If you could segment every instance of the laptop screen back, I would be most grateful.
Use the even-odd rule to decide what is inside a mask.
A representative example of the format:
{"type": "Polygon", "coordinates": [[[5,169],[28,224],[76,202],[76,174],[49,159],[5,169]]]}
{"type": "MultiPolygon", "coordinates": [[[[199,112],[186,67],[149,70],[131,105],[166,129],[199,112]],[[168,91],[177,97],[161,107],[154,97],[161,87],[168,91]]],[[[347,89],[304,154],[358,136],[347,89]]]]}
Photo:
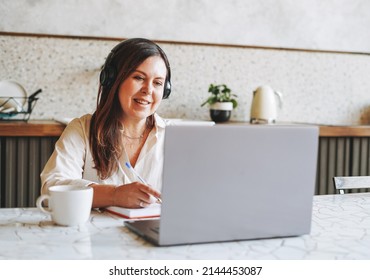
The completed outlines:
{"type": "Polygon", "coordinates": [[[172,126],[166,128],[164,167],[162,197],[163,201],[160,222],[159,245],[166,245],[211,242],[300,235],[310,232],[312,205],[315,184],[318,140],[318,128],[310,126],[286,126],[219,125],[210,127],[172,126]]]}

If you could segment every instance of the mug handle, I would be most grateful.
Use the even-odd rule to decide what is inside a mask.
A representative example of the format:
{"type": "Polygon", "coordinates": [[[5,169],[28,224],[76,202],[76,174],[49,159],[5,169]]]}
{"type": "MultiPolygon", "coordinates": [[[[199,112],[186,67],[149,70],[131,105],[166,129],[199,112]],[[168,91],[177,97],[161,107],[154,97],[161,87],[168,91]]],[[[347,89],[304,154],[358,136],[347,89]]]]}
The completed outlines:
{"type": "Polygon", "coordinates": [[[50,196],[45,194],[46,195],[42,195],[39,197],[38,198],[36,202],[36,205],[38,209],[47,214],[50,214],[52,212],[50,208],[45,208],[42,206],[42,202],[45,200],[50,200],[50,196]]]}

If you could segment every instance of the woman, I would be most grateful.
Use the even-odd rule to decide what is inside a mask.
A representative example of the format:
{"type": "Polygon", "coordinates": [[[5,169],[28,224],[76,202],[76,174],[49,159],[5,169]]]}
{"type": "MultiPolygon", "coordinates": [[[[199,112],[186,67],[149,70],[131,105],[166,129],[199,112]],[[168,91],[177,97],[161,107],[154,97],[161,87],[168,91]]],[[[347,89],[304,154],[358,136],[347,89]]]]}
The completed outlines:
{"type": "Polygon", "coordinates": [[[123,41],[114,48],[107,58],[100,75],[100,84],[97,101],[97,108],[93,115],[85,115],[72,121],[66,128],[56,144],[55,149],[41,174],[42,187],[40,192],[47,193],[49,187],[55,185],[71,184],[92,186],[94,190],[93,207],[118,206],[132,208],[145,207],[160,197],[165,123],[155,112],[163,99],[168,97],[171,89],[170,78],[170,68],[168,60],[162,49],[152,41],[144,39],[137,38],[123,41]],[[132,168],[148,183],[141,182],[132,168]]]}

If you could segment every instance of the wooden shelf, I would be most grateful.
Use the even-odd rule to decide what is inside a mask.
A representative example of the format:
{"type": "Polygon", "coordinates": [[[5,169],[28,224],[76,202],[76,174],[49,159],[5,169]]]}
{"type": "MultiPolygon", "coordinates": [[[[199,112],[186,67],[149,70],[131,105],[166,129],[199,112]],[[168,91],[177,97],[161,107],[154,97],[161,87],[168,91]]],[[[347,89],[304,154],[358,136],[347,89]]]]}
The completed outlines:
{"type": "MultiPolygon", "coordinates": [[[[0,136],[41,136],[39,137],[48,136],[60,136],[64,129],[65,125],[55,121],[39,120],[32,120],[27,122],[21,121],[0,121],[0,136]]],[[[370,125],[349,126],[323,125],[319,125],[320,129],[320,137],[370,137],[370,125]]],[[[235,122],[235,124],[240,124],[243,122],[235,122]]],[[[232,124],[232,122],[227,124],[232,124]]],[[[245,123],[246,125],[249,123],[245,123]]]]}
{"type": "Polygon", "coordinates": [[[45,120],[33,121],[24,122],[26,121],[0,121],[0,136],[33,136],[38,137],[57,136],[57,137],[61,135],[66,125],[53,121],[43,121],[45,120]]]}
{"type": "MultiPolygon", "coordinates": [[[[277,123],[277,125],[296,125],[319,126],[319,136],[322,137],[370,137],[370,125],[328,125],[309,123],[287,123],[283,122],[281,123],[277,123]]],[[[253,125],[248,122],[232,121],[223,124],[230,125],[236,124],[241,125],[253,125]]],[[[276,124],[271,124],[274,125],[276,124]]]]}
{"type": "Polygon", "coordinates": [[[320,136],[323,137],[369,137],[370,135],[370,125],[368,126],[320,126],[320,136]]]}

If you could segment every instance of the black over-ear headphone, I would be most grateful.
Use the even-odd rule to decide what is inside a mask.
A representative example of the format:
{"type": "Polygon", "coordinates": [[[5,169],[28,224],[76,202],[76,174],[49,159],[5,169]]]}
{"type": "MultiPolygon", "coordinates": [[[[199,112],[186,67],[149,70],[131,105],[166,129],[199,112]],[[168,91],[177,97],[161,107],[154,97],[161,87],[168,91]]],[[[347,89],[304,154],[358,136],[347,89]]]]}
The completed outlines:
{"type": "MultiPolygon", "coordinates": [[[[114,56],[119,48],[127,42],[127,40],[120,43],[113,48],[109,54],[104,64],[100,74],[100,82],[101,86],[106,87],[110,87],[114,82],[116,78],[117,74],[117,70],[115,66],[113,65],[112,61],[114,56]]],[[[171,81],[170,83],[171,74],[169,65],[165,65],[168,66],[168,72],[165,83],[164,87],[163,98],[164,99],[168,98],[171,92],[171,81]]],[[[162,53],[164,55],[165,55],[162,49],[157,45],[157,46],[162,53]]]]}
{"type": "Polygon", "coordinates": [[[106,87],[110,87],[113,83],[115,80],[117,73],[116,69],[112,64],[112,59],[114,55],[117,48],[120,44],[118,45],[112,49],[105,62],[103,66],[102,70],[100,74],[100,82],[101,86],[106,87]]]}

